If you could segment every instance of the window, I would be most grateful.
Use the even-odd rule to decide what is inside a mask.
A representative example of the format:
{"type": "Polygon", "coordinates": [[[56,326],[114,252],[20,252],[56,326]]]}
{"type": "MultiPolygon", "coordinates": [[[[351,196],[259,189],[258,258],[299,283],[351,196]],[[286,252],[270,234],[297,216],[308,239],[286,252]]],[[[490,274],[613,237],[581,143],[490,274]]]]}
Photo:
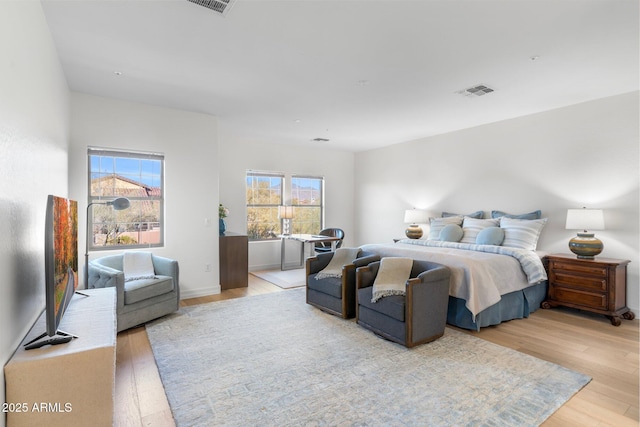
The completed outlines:
{"type": "Polygon", "coordinates": [[[322,215],[323,209],[323,178],[316,177],[292,176],[291,181],[291,205],[294,206],[294,218],[292,222],[292,232],[295,234],[317,234],[323,227],[322,215]]]}
{"type": "Polygon", "coordinates": [[[294,206],[291,232],[295,234],[314,234],[319,232],[323,225],[323,189],[324,179],[320,177],[303,176],[297,175],[292,176],[282,173],[260,172],[248,171],[246,175],[247,231],[250,240],[264,240],[275,239],[278,235],[283,233],[282,222],[278,217],[278,207],[282,205],[289,205],[294,206]],[[290,188],[290,192],[284,190],[290,188]]]}
{"type": "Polygon", "coordinates": [[[88,208],[89,240],[89,250],[99,250],[162,246],[164,242],[164,191],[164,156],[160,154],[138,153],[122,151],[115,151],[89,148],[88,153],[88,202],[92,205],[88,208]],[[130,201],[130,208],[122,210],[116,210],[104,203],[119,197],[127,197],[130,201]]]}
{"type": "Polygon", "coordinates": [[[247,226],[247,232],[250,240],[262,240],[275,239],[281,232],[281,222],[278,216],[278,206],[282,205],[283,199],[283,191],[284,175],[280,174],[262,173],[247,172],[246,179],[247,226]]]}

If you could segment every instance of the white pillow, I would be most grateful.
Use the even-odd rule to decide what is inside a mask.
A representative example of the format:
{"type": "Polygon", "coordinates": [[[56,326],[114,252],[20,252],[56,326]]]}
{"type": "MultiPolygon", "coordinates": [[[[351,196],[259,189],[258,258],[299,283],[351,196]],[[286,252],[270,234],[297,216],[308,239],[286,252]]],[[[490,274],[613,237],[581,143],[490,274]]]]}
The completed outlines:
{"type": "Polygon", "coordinates": [[[155,273],[153,265],[151,252],[125,252],[123,256],[123,270],[125,277],[125,281],[129,281],[147,278],[155,278],[155,273]]]}
{"type": "Polygon", "coordinates": [[[547,221],[547,218],[544,218],[532,220],[516,219],[504,217],[500,217],[500,228],[504,230],[505,236],[502,246],[506,246],[511,247],[532,250],[536,249],[538,239],[543,228],[547,221]]]}
{"type": "Polygon", "coordinates": [[[463,220],[463,216],[450,216],[452,217],[434,218],[430,218],[430,232],[429,230],[428,240],[439,240],[440,232],[446,225],[451,224],[455,224],[461,227],[463,220]]]}
{"type": "Polygon", "coordinates": [[[469,217],[465,217],[463,223],[462,228],[464,233],[460,243],[465,243],[476,244],[477,234],[482,230],[489,227],[499,227],[499,219],[477,219],[469,217]]]}

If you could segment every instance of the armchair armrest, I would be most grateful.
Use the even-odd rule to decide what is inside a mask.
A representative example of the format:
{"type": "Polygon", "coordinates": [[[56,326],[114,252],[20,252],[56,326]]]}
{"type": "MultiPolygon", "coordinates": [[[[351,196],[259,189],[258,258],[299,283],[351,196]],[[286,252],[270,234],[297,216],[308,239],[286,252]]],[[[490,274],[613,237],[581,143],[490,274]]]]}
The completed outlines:
{"type": "Polygon", "coordinates": [[[117,303],[118,311],[124,307],[124,282],[125,284],[124,272],[119,270],[96,263],[91,263],[90,261],[89,266],[87,288],[98,288],[115,287],[117,295],[117,303]]]}
{"type": "Polygon", "coordinates": [[[444,266],[439,266],[441,267],[434,268],[423,272],[418,275],[416,279],[417,279],[424,283],[431,282],[439,281],[444,279],[448,280],[450,276],[450,272],[449,268],[444,266]]]}
{"type": "Polygon", "coordinates": [[[179,275],[179,264],[177,260],[167,258],[154,255],[152,255],[152,259],[154,267],[154,272],[159,275],[168,276],[172,277],[174,282],[174,290],[178,293],[177,299],[179,302],[180,298],[179,275]]]}
{"type": "Polygon", "coordinates": [[[380,263],[379,261],[374,261],[366,266],[360,267],[356,269],[356,289],[359,289],[367,287],[372,286],[375,280],[375,278],[379,269],[380,263]]]}
{"type": "Polygon", "coordinates": [[[153,262],[154,270],[157,275],[172,276],[177,282],[179,271],[178,262],[175,260],[154,255],[152,257],[153,262]]]}
{"type": "Polygon", "coordinates": [[[313,257],[307,258],[306,263],[306,274],[309,275],[318,273],[328,265],[334,254],[333,252],[319,254],[313,257]]]}
{"type": "Polygon", "coordinates": [[[366,266],[371,263],[376,261],[380,261],[380,257],[379,255],[375,255],[371,254],[373,255],[362,256],[364,257],[356,258],[353,262],[353,264],[356,268],[366,266]]]}
{"type": "Polygon", "coordinates": [[[124,272],[96,263],[89,263],[88,278],[88,288],[97,288],[116,287],[118,283],[124,284],[124,272]]]}
{"type": "Polygon", "coordinates": [[[357,281],[356,274],[358,268],[365,267],[371,263],[380,260],[380,257],[377,255],[370,255],[357,258],[350,264],[344,265],[342,271],[343,287],[346,292],[347,289],[351,295],[357,289],[356,285],[357,281]]]}

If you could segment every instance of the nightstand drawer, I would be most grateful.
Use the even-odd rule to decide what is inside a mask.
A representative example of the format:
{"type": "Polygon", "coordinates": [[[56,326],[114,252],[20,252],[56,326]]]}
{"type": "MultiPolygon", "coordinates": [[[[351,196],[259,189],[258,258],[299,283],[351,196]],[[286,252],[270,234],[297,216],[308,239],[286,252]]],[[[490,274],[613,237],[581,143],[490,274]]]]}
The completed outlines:
{"type": "Polygon", "coordinates": [[[576,305],[580,305],[585,307],[606,310],[607,306],[607,299],[606,294],[599,294],[570,289],[559,287],[555,287],[550,293],[550,297],[554,300],[560,302],[568,303],[576,305]]]}
{"type": "Polygon", "coordinates": [[[553,262],[552,270],[558,271],[561,270],[569,272],[574,272],[581,273],[587,275],[601,277],[606,279],[607,275],[607,270],[606,266],[600,265],[583,264],[572,262],[553,262]]]}
{"type": "Polygon", "coordinates": [[[551,279],[554,284],[580,288],[588,290],[601,291],[606,291],[607,287],[607,283],[606,276],[602,278],[572,274],[568,272],[559,271],[555,271],[552,275],[551,279]]]}

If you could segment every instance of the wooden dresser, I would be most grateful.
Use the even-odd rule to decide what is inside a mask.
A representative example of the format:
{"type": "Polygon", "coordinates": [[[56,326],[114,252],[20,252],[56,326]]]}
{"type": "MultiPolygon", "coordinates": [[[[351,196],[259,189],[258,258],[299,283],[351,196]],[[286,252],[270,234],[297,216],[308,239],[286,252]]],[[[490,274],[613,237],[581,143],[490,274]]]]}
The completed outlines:
{"type": "Polygon", "coordinates": [[[620,326],[622,318],[631,320],[636,317],[626,306],[626,288],[627,266],[629,260],[614,259],[597,257],[593,260],[579,259],[574,255],[564,254],[555,254],[547,256],[549,283],[547,299],[541,304],[543,308],[562,306],[570,307],[601,314],[606,315],[614,326],[620,326]]]}
{"type": "Polygon", "coordinates": [[[224,234],[219,236],[219,251],[220,273],[220,284],[222,290],[235,288],[248,287],[248,237],[247,235],[230,232],[224,234]]]}

